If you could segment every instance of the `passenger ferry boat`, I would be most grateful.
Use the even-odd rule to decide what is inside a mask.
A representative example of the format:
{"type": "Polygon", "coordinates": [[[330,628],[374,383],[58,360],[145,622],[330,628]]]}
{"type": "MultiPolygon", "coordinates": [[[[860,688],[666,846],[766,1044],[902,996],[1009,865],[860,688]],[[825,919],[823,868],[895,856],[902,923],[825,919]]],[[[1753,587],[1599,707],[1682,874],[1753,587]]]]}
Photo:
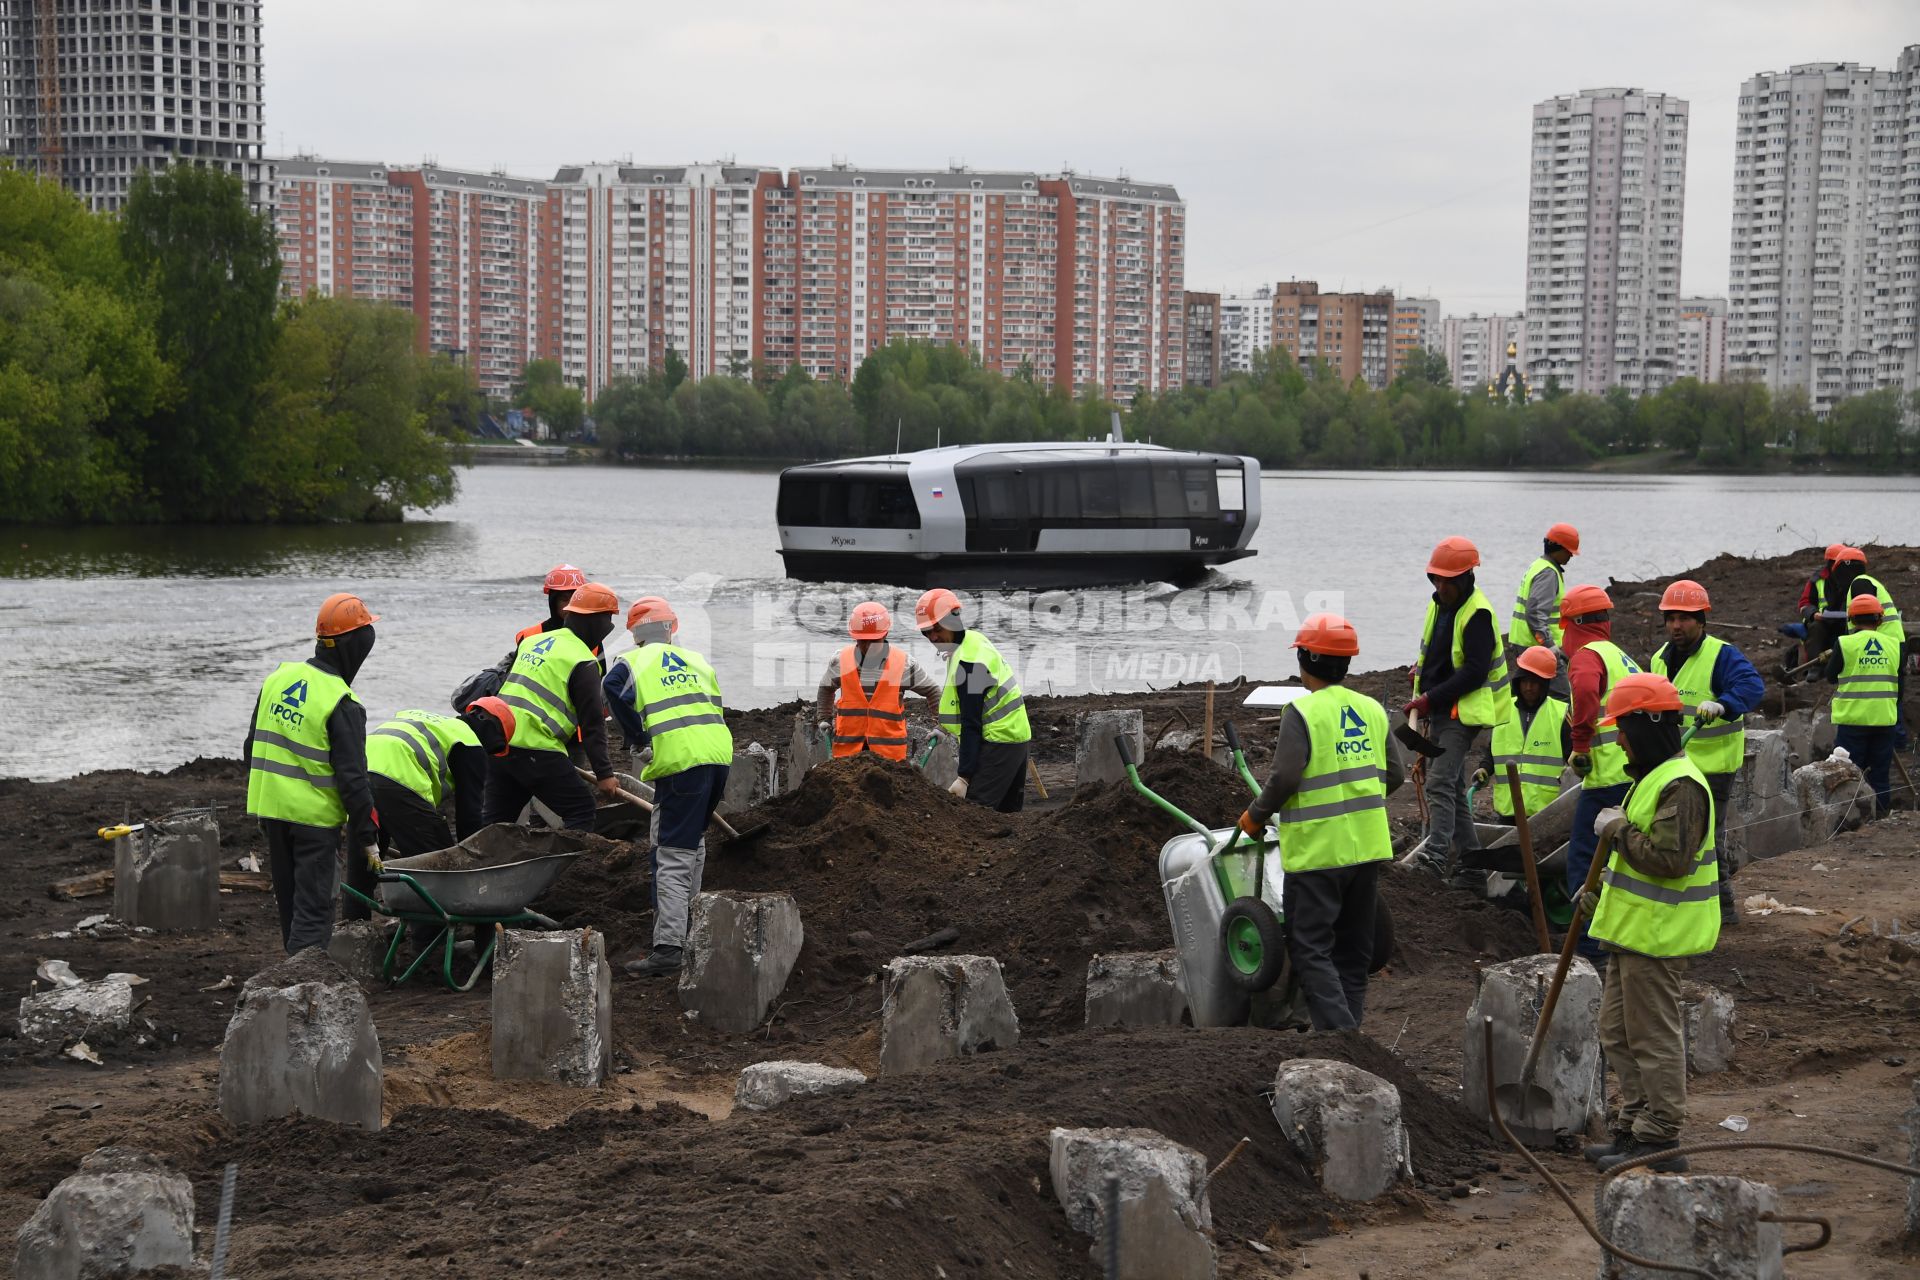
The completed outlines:
{"type": "Polygon", "coordinates": [[[792,467],[781,473],[776,510],[787,577],[810,582],[868,582],[899,586],[1058,588],[1160,581],[1189,585],[1217,565],[1248,557],[1260,514],[1259,464],[1253,457],[1190,452],[1116,440],[958,446],[792,467]]]}

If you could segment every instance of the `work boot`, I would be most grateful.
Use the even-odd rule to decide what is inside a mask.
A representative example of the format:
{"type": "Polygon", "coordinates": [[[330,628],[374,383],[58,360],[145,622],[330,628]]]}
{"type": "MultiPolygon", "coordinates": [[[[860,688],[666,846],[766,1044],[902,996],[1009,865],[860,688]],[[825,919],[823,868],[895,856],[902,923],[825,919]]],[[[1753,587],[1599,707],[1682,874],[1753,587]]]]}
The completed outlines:
{"type": "MultiPolygon", "coordinates": [[[[1633,1138],[1625,1149],[1616,1154],[1603,1157],[1596,1161],[1600,1172],[1607,1173],[1624,1163],[1661,1152],[1676,1150],[1679,1145],[1677,1140],[1654,1142],[1633,1138]]],[[[1674,1156],[1643,1167],[1657,1173],[1683,1173],[1689,1171],[1690,1163],[1685,1156],[1674,1156]]]]}
{"type": "Polygon", "coordinates": [[[1631,1129],[1616,1130],[1607,1142],[1586,1145],[1583,1149],[1583,1157],[1589,1162],[1597,1165],[1604,1159],[1621,1154],[1633,1145],[1631,1129]]]}
{"type": "Polygon", "coordinates": [[[623,966],[625,972],[631,976],[643,978],[666,977],[677,973],[683,968],[682,947],[655,946],[645,958],[629,962],[623,966]]]}

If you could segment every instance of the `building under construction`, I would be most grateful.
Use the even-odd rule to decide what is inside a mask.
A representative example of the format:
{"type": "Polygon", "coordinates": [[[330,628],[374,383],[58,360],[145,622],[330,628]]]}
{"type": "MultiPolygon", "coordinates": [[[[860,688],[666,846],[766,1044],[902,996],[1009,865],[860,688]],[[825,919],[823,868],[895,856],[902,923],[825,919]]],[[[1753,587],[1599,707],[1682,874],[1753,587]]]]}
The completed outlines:
{"type": "Polygon", "coordinates": [[[264,207],[270,199],[271,169],[262,156],[263,92],[260,3],[256,0],[0,0],[0,125],[4,125],[5,153],[16,165],[59,181],[98,210],[120,209],[136,170],[184,162],[219,167],[245,181],[251,202],[264,207]]]}

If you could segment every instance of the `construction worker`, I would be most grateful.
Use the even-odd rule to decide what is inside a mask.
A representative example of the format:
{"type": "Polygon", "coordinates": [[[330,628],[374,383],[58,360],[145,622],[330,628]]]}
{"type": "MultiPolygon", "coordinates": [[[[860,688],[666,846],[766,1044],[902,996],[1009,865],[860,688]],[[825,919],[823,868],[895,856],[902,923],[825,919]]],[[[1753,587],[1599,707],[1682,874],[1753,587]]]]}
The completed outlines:
{"type": "Polygon", "coordinates": [[[1890,773],[1901,706],[1899,698],[1899,648],[1884,634],[1884,605],[1878,597],[1862,592],[1851,600],[1847,611],[1852,630],[1836,639],[1825,672],[1835,685],[1830,714],[1836,730],[1836,747],[1843,748],[1862,771],[1876,798],[1876,816],[1883,817],[1889,812],[1891,795],[1890,773]]]}
{"type": "Polygon", "coordinates": [[[1425,733],[1441,748],[1442,754],[1427,761],[1425,786],[1430,822],[1425,851],[1427,866],[1450,881],[1458,872],[1461,853],[1480,847],[1466,792],[1472,749],[1479,730],[1501,724],[1513,716],[1508,665],[1497,634],[1493,605],[1476,585],[1473,570],[1481,562],[1475,545],[1463,536],[1442,539],[1432,552],[1426,572],[1433,591],[1422,632],[1419,661],[1412,670],[1413,697],[1404,709],[1409,722],[1425,721],[1425,733]]]}
{"type": "Polygon", "coordinates": [[[949,789],[953,795],[1002,812],[1019,812],[1023,807],[1031,734],[1022,691],[1001,654],[981,633],[966,628],[958,596],[943,587],[924,592],[915,605],[916,626],[946,659],[947,667],[939,704],[939,727],[958,738],[958,776],[949,789]]]}
{"type": "MultiPolygon", "coordinates": [[[[1578,895],[1599,843],[1593,820],[1604,810],[1621,805],[1630,783],[1625,755],[1618,742],[1618,731],[1599,726],[1609,693],[1624,677],[1641,672],[1635,661],[1611,641],[1611,600],[1600,587],[1582,584],[1569,590],[1562,603],[1570,694],[1570,763],[1582,785],[1569,836],[1565,874],[1568,897],[1578,895]]],[[[1606,962],[1597,943],[1589,935],[1579,942],[1580,952],[1602,968],[1606,962]]]]}
{"type": "MultiPolygon", "coordinates": [[[[1558,655],[1564,633],[1560,618],[1560,603],[1565,590],[1564,572],[1569,560],[1579,552],[1579,533],[1571,524],[1557,523],[1550,527],[1545,536],[1541,555],[1535,559],[1524,574],[1517,589],[1514,609],[1506,637],[1509,662],[1515,661],[1524,649],[1534,646],[1545,647],[1558,655]]],[[[1558,671],[1551,692],[1565,698],[1564,671],[1558,671]]]]}
{"type": "Polygon", "coordinates": [[[516,652],[520,643],[530,636],[560,629],[566,625],[564,610],[575,591],[587,583],[584,571],[570,564],[561,564],[548,571],[542,584],[548,608],[548,618],[522,628],[514,637],[516,652]]]}
{"type": "Polygon", "coordinates": [[[1534,644],[1516,655],[1514,671],[1514,716],[1493,728],[1488,765],[1474,776],[1475,786],[1492,785],[1494,813],[1505,823],[1514,823],[1515,811],[1505,772],[1508,764],[1516,766],[1520,785],[1521,811],[1529,815],[1539,812],[1559,796],[1561,778],[1571,747],[1567,702],[1549,695],[1550,686],[1559,672],[1559,662],[1551,648],[1534,644]]]}
{"type": "Polygon", "coordinates": [[[937,704],[942,688],[903,650],[890,646],[891,613],[881,604],[870,601],[855,606],[849,617],[848,632],[853,641],[827,665],[816,690],[816,705],[820,731],[829,738],[834,759],[871,752],[884,758],[903,761],[907,758],[907,724],[902,695],[909,692],[937,704]]]}
{"type": "MultiPolygon", "coordinates": [[[[1634,780],[1619,805],[1595,814],[1590,829],[1610,841],[1610,856],[1598,891],[1580,904],[1590,919],[1588,933],[1610,953],[1597,1028],[1606,1059],[1618,1077],[1622,1102],[1609,1143],[1587,1147],[1584,1153],[1604,1171],[1630,1160],[1675,1149],[1686,1114],[1686,1066],[1680,986],[1690,957],[1711,953],[1719,937],[1713,803],[1708,783],[1682,746],[1682,695],[1663,676],[1630,672],[1609,691],[1601,726],[1617,731],[1634,780]]],[[[1654,1172],[1679,1173],[1689,1168],[1684,1156],[1654,1162],[1654,1172]]]]}
{"type": "Polygon", "coordinates": [[[1393,856],[1385,799],[1404,780],[1404,769],[1380,702],[1343,686],[1352,660],[1360,652],[1356,631],[1344,617],[1325,613],[1308,616],[1293,642],[1307,696],[1290,703],[1282,714],[1271,775],[1260,794],[1239,818],[1240,829],[1258,842],[1270,820],[1277,819],[1284,879],[1282,892],[1290,960],[1316,1030],[1350,1029],[1362,1023],[1373,948],[1379,866],[1393,856]]]}
{"type": "MultiPolygon", "coordinates": [[[[1842,592],[1830,590],[1827,597],[1830,602],[1845,601],[1844,605],[1834,603],[1833,608],[1846,608],[1851,624],[1851,600],[1862,594],[1873,594],[1880,604],[1882,619],[1879,630],[1883,642],[1891,647],[1896,657],[1897,691],[1896,704],[1904,707],[1907,667],[1904,657],[1906,649],[1905,625],[1890,593],[1879,579],[1865,572],[1867,560],[1863,549],[1849,546],[1842,550],[1842,566],[1850,565],[1856,570],[1842,592]]],[[[1905,746],[1907,737],[1906,726],[1896,712],[1894,741],[1897,748],[1905,746]]],[[[1835,627],[1836,639],[1841,629],[1835,627]]]]}
{"type": "Polygon", "coordinates": [[[563,610],[565,624],[556,630],[530,632],[520,642],[498,697],[514,712],[514,726],[505,755],[494,760],[488,776],[483,815],[486,824],[514,822],[530,799],[537,799],[559,816],[565,828],[592,831],[596,809],[593,791],[582,782],[568,753],[576,734],[599,790],[610,797],[620,789],[609,758],[605,729],[606,713],[596,652],[613,629],[619,600],[605,584],[589,582],[574,590],[563,610]]]}
{"type": "Polygon", "coordinates": [[[374,645],[376,618],[356,595],[336,592],[324,601],[316,618],[316,651],[305,661],[280,664],[263,684],[242,753],[248,767],[247,813],[259,818],[268,852],[284,948],[288,954],[329,944],[333,926],[339,840],[345,827],[352,852],[347,860],[349,883],[369,892],[374,884],[369,856],[378,856],[378,817],[367,773],[365,713],[350,686],[374,645]]]}
{"type": "Polygon", "coordinates": [[[512,709],[498,696],[479,699],[459,718],[420,710],[405,710],[371,730],[367,738],[367,760],[375,802],[382,814],[382,831],[393,854],[404,857],[441,850],[478,832],[484,825],[484,801],[489,757],[503,757],[516,726],[512,709]],[[449,799],[453,802],[454,820],[450,829],[442,808],[449,799]]]}
{"type": "Polygon", "coordinates": [[[641,776],[654,787],[651,827],[654,924],[650,954],[623,967],[637,977],[663,977],[681,970],[691,904],[700,891],[706,850],[704,833],[722,797],[733,758],[733,738],[725,723],[721,689],[715,673],[702,654],[671,643],[680,623],[667,600],[650,595],[635,601],[626,618],[636,647],[617,659],[605,682],[609,703],[622,709],[619,717],[632,746],[651,750],[641,776]]]}
{"type": "MultiPolygon", "coordinates": [[[[1670,584],[1659,601],[1669,640],[1653,654],[1647,670],[1666,677],[1680,692],[1684,713],[1693,717],[1697,726],[1686,752],[1706,778],[1714,801],[1717,824],[1714,835],[1716,849],[1725,848],[1724,823],[1731,804],[1731,785],[1745,759],[1744,716],[1758,706],[1764,694],[1764,680],[1743,653],[1731,643],[1706,632],[1706,615],[1711,609],[1710,593],[1697,581],[1683,579],[1670,584]]],[[[1726,858],[1718,860],[1721,924],[1738,924],[1738,909],[1731,890],[1732,866],[1726,858]]]]}

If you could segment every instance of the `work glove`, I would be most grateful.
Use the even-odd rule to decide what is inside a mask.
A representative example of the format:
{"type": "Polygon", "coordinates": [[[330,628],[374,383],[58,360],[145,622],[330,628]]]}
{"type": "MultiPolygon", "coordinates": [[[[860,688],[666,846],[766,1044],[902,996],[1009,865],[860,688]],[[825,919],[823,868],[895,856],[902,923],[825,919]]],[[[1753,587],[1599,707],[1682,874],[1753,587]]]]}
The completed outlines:
{"type": "Polygon", "coordinates": [[[366,865],[377,874],[383,870],[383,863],[379,846],[375,844],[367,844],[362,851],[366,865]]]}
{"type": "Polygon", "coordinates": [[[1417,696],[1407,703],[1404,709],[1404,713],[1409,720],[1419,717],[1424,718],[1428,715],[1430,703],[1428,695],[1422,694],[1417,696]]]}
{"type": "Polygon", "coordinates": [[[961,777],[955,779],[948,789],[949,794],[963,800],[968,797],[969,785],[967,778],[961,777]]]}
{"type": "Polygon", "coordinates": [[[1238,820],[1239,830],[1252,839],[1257,841],[1263,838],[1266,823],[1256,817],[1251,809],[1246,809],[1240,816],[1238,820]]]}
{"type": "Polygon", "coordinates": [[[1596,837],[1604,837],[1615,824],[1624,821],[1625,816],[1623,810],[1618,807],[1610,806],[1601,810],[1594,819],[1593,830],[1596,837]]]}
{"type": "Polygon", "coordinates": [[[1483,786],[1489,781],[1489,773],[1485,768],[1475,770],[1470,780],[1470,787],[1477,788],[1483,786]]]}
{"type": "Polygon", "coordinates": [[[1725,707],[1720,702],[1709,699],[1701,701],[1697,706],[1696,711],[1698,722],[1703,725],[1710,723],[1723,717],[1725,713],[1725,707]]]}
{"type": "Polygon", "coordinates": [[[1600,900],[1600,892],[1596,890],[1584,890],[1579,894],[1576,904],[1576,910],[1579,918],[1590,920],[1596,915],[1600,900]]]}
{"type": "Polygon", "coordinates": [[[1583,779],[1589,775],[1592,769],[1591,757],[1588,753],[1580,752],[1573,754],[1570,758],[1570,763],[1576,776],[1583,779]]]}

